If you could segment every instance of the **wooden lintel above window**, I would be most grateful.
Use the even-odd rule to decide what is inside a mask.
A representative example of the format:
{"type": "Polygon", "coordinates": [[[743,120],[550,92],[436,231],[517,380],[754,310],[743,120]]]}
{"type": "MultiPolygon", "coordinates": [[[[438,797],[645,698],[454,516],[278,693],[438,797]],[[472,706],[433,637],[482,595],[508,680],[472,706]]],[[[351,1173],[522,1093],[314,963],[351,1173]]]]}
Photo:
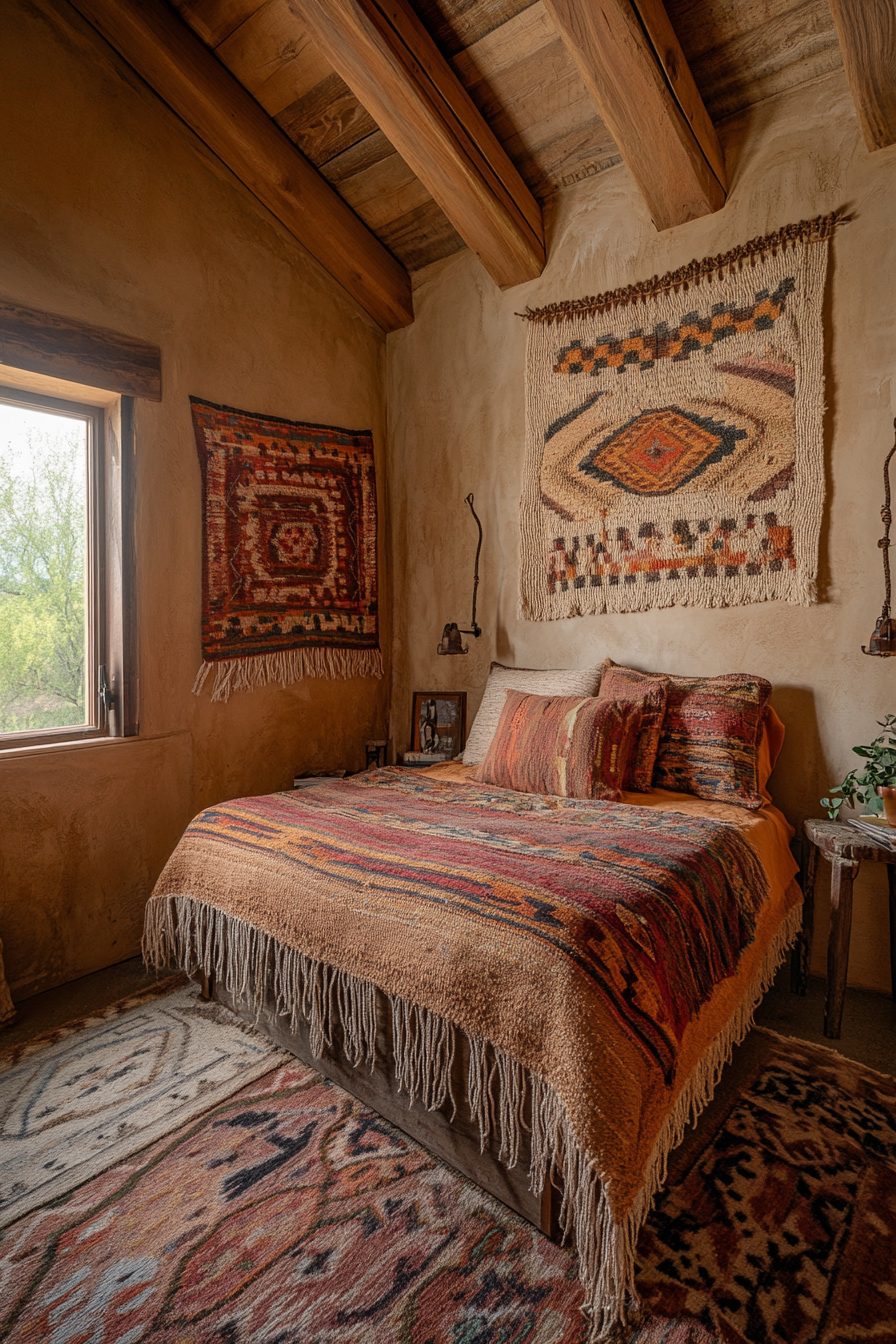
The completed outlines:
{"type": "Polygon", "coordinates": [[[719,210],[725,202],[727,187],[722,149],[661,0],[544,0],[546,9],[558,29],[647,204],[658,231],[719,210]]]}
{"type": "Polygon", "coordinates": [[[73,0],[77,9],[271,212],[387,332],[406,326],[414,320],[410,278],[402,267],[253,98],[163,0],[73,0]]]}
{"type": "Polygon", "coordinates": [[[363,105],[500,287],[506,288],[539,276],[546,261],[541,209],[498,140],[407,0],[297,0],[298,9],[314,35],[315,44],[363,105]]]}
{"type": "Polygon", "coordinates": [[[831,7],[845,68],[861,128],[868,148],[873,151],[896,143],[896,2],[892,0],[830,0],[831,7]]]}
{"type": "Polygon", "coordinates": [[[156,346],[123,334],[68,318],[0,300],[0,378],[3,382],[3,365],[118,393],[156,401],[161,401],[161,352],[156,346]]]}

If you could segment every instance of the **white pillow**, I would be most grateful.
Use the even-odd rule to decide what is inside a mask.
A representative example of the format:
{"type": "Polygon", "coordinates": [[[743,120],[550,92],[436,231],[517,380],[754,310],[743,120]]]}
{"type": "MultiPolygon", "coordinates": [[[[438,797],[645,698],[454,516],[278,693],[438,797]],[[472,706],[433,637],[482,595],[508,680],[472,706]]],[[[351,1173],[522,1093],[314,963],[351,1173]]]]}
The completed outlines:
{"type": "Polygon", "coordinates": [[[508,689],[543,696],[592,696],[598,692],[601,674],[600,665],[578,670],[557,669],[541,670],[512,668],[493,662],[480,706],[472,725],[462,758],[465,764],[479,765],[484,761],[496,731],[508,689]]]}

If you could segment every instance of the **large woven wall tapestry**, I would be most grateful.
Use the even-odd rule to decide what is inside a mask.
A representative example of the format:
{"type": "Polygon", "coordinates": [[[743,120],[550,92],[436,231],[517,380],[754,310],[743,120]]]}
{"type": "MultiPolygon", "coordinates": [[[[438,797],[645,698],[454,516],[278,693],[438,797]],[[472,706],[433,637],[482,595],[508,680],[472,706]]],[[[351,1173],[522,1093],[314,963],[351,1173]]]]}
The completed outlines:
{"type": "Polygon", "coordinates": [[[649,282],[593,298],[528,311],[527,454],[521,516],[521,609],[528,619],[549,620],[580,614],[635,611],[672,605],[728,606],[777,598],[804,605],[813,602],[824,485],[822,442],[823,394],[822,304],[828,240],[839,220],[830,216],[792,226],[649,282]]]}
{"type": "Polygon", "coordinates": [[[378,637],[377,590],[377,521],[373,442],[369,432],[356,432],[257,415],[190,398],[204,493],[202,666],[193,688],[198,695],[211,670],[216,671],[212,700],[271,681],[291,682],[307,676],[337,678],[384,675],[378,637]]]}

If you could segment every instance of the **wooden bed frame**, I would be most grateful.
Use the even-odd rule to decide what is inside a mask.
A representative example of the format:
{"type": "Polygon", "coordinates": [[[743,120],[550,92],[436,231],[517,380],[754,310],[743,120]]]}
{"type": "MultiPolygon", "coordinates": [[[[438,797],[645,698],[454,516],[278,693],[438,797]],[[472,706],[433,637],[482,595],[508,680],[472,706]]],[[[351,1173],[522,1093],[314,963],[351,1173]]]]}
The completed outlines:
{"type": "MultiPolygon", "coordinates": [[[[480,1134],[466,1101],[469,1050],[465,1033],[457,1032],[451,1085],[458,1108],[452,1118],[451,1103],[429,1112],[418,1101],[411,1105],[406,1094],[397,1091],[392,1050],[392,1025],[387,998],[378,990],[376,994],[377,1030],[377,1061],[373,1072],[365,1065],[355,1067],[345,1059],[340,1026],[334,1028],[332,1049],[324,1058],[316,1058],[310,1050],[308,1024],[302,1020],[294,1032],[287,1019],[277,1014],[271,982],[266,982],[261,1009],[234,997],[212,977],[194,973],[203,997],[222,1003],[249,1025],[256,1026],[270,1039],[371,1108],[436,1156],[527,1220],[550,1238],[559,1242],[560,1191],[547,1180],[542,1195],[536,1198],[528,1187],[530,1152],[527,1129],[523,1134],[517,1167],[509,1170],[499,1161],[497,1140],[491,1134],[483,1152],[480,1148],[480,1134]]],[[[524,1105],[527,1124],[530,1106],[528,1094],[524,1105]]]]}

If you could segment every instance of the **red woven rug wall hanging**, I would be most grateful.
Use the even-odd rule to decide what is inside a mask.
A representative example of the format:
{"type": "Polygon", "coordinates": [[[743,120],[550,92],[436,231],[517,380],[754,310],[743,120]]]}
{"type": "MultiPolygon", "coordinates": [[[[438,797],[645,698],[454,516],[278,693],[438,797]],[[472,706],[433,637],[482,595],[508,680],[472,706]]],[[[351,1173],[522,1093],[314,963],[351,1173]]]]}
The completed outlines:
{"type": "Polygon", "coordinates": [[[373,442],[370,434],[247,413],[191,397],[193,422],[203,482],[203,563],[202,666],[192,689],[198,695],[214,669],[213,700],[226,700],[232,691],[247,690],[272,681],[291,682],[307,677],[345,678],[383,675],[378,633],[377,594],[377,516],[373,442]]]}

